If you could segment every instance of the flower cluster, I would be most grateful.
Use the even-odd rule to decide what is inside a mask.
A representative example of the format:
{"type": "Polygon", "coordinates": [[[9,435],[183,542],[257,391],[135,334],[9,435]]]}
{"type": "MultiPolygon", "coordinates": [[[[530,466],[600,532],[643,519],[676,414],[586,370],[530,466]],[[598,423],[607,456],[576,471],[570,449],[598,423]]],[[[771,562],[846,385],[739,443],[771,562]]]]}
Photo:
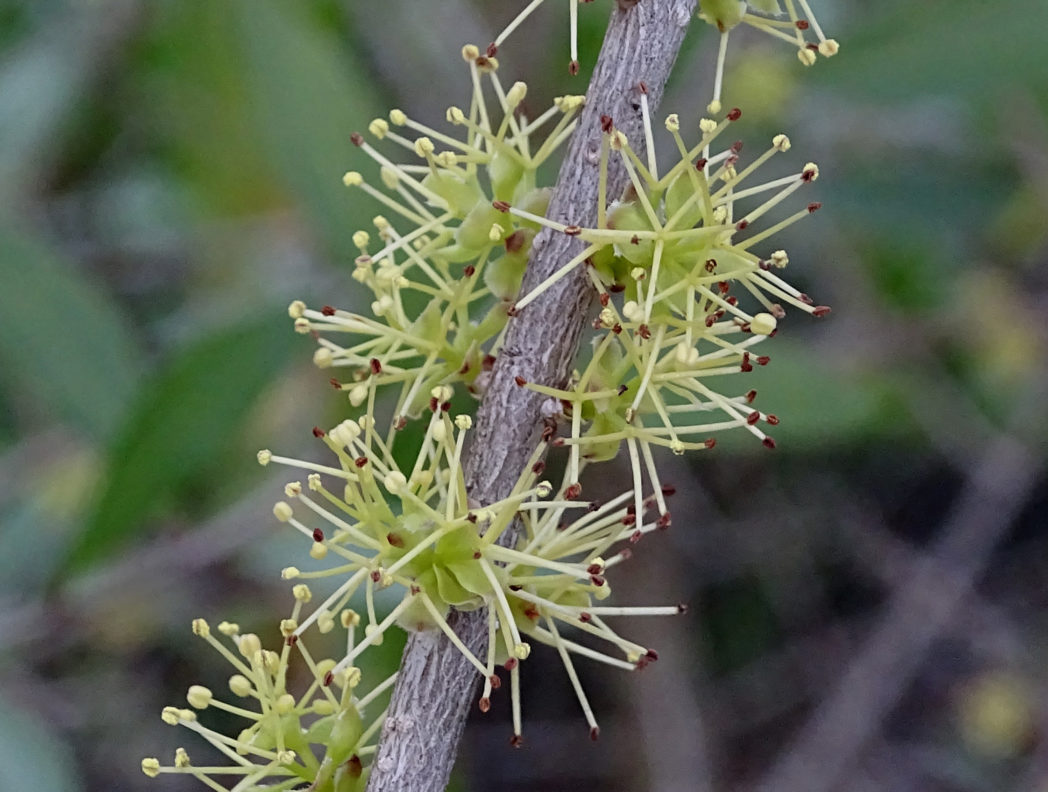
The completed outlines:
{"type": "MultiPolygon", "coordinates": [[[[163,709],[162,718],[168,725],[180,725],[200,735],[228,760],[227,765],[195,766],[185,748],[177,748],[172,766],[163,766],[157,758],[142,759],[142,771],[151,778],[163,773],[191,775],[215,791],[229,789],[215,778],[235,778],[234,792],[262,789],[273,790],[308,789],[315,792],[362,792],[368,778],[364,760],[376,750],[371,741],[377,734],[384,715],[367,719],[367,708],[391,688],[396,675],[383,680],[364,696],[358,690],[364,675],[358,667],[340,666],[334,658],[313,659],[297,627],[303,606],[313,598],[309,586],[300,583],[293,588],[295,603],[290,617],[279,622],[282,643],[279,651],[264,649],[258,635],[240,632],[238,625],[223,621],[217,628],[230,645],[216,638],[205,619],[193,620],[193,633],[206,641],[235,669],[228,681],[229,692],[244,703],[231,703],[218,697],[210,688],[195,684],[187,691],[188,708],[170,706],[163,709]],[[230,713],[250,723],[234,737],[202,725],[197,712],[210,709],[230,713]],[[293,655],[299,655],[310,680],[298,696],[291,691],[293,655]]],[[[354,628],[360,617],[346,609],[339,614],[351,650],[354,643],[354,628]]]]}
{"type": "Polygon", "coordinates": [[[605,616],[677,614],[680,606],[620,608],[594,606],[610,594],[605,571],[629,556],[629,551],[607,555],[617,543],[639,540],[646,533],[669,525],[668,514],[645,524],[644,514],[655,499],[664,504],[664,492],[635,508],[631,491],[604,505],[579,500],[581,489],[569,472],[557,491],[541,477],[546,439],[536,450],[508,497],[481,508],[467,500],[460,456],[472,420],[467,416],[448,417],[448,385],[433,392],[429,426],[411,469],[401,469],[388,445],[372,432],[368,415],[358,421],[346,420],[328,432],[315,431],[337,458],[337,467],[277,456],[266,450],[258,453],[261,464],[280,463],[308,471],[307,487],[293,481],[284,489],[289,500],[277,502],[273,514],[310,540],[313,559],[337,562],[317,570],[284,569],[283,578],[295,581],[333,577],[341,581],[327,599],[296,624],[291,634],[297,638],[315,624],[322,633],[330,630],[353,596],[362,591],[366,606],[364,635],[332,669],[338,673],[349,667],[395,623],[407,630],[440,629],[485,679],[480,708],[487,710],[492,690],[500,686],[496,665],[510,672],[515,741],[522,735],[518,663],[530,656],[531,639],[557,648],[595,737],[598,728],[571,661],[573,653],[632,670],[654,659],[653,651],[622,638],[601,619],[605,616]],[[462,610],[488,608],[489,642],[483,661],[461,642],[445,618],[452,607],[462,610]],[[375,608],[375,592],[397,586],[400,600],[382,620],[375,608]],[[610,651],[599,651],[560,634],[566,625],[608,643],[610,651]],[[513,547],[504,547],[497,541],[514,520],[523,526],[513,547]],[[325,485],[324,478],[339,480],[340,493],[325,485]]]}
{"type": "Polygon", "coordinates": [[[733,109],[722,121],[701,120],[699,142],[687,147],[676,115],[668,116],[666,124],[680,158],[660,176],[645,93],[641,92],[641,108],[645,121],[644,147],[640,156],[607,118],[601,158],[602,190],[610,156],[619,157],[631,181],[623,198],[610,203],[601,195],[596,228],[566,226],[505,203],[497,204],[504,212],[576,237],[587,243],[581,252],[513,305],[518,314],[573,268],[585,265],[603,306],[594,327],[599,331],[587,369],[563,389],[539,383],[519,383],[562,402],[570,419],[571,471],[582,457],[600,461],[615,456],[623,442],[627,444],[639,499],[641,470],[646,471],[656,493],[660,486],[650,446],[670,447],[675,453],[713,447],[712,431],[741,427],[770,447],[776,445],[760,424],[778,424],[777,417],[751,407],[757,392],[749,388],[728,397],[712,385],[713,378],[749,372],[771,360],[752,348],[775,332],[787,304],[819,317],[830,309],[816,304],[776,274],[790,261],[784,249],[761,258],[752,249],[786,227],[818,210],[814,202],[761,229],[759,221],[786,199],[818,178],[818,166],[809,162],[793,175],[753,185],[751,179],[765,162],[792,147],[786,135],[776,135],[766,150],[743,167],[739,141],[714,154],[711,150],[718,138],[742,113],[733,109]],[[738,285],[758,309],[746,310],[731,290],[738,285]],[[712,412],[720,417],[705,422],[698,417],[712,412]],[[682,423],[681,415],[696,416],[682,423]]]}
{"type": "Polygon", "coordinates": [[[517,115],[528,88],[520,81],[505,89],[497,75],[497,60],[468,45],[462,51],[474,90],[468,112],[451,106],[445,117],[455,135],[422,124],[398,109],[368,125],[375,142],[401,148],[417,160],[411,164],[398,163],[356,133],[352,140],[379,166],[382,189],[371,184],[357,170],[346,173],[342,181],[349,187],[364,190],[391,213],[373,218],[378,240],[362,229],[353,236],[360,252],[352,277],[373,292],[370,316],[295,302],[289,311],[298,332],[317,336],[316,366],[349,369],[347,377],[331,380],[335,387],[346,391],[354,408],[368,399],[369,387],[390,384],[401,386],[394,414],[402,422],[423,410],[432,387],[462,381],[478,396],[483,390],[506,321],[509,300],[517,294],[537,226],[502,214],[492,207],[492,200],[514,201],[541,217],[549,201],[549,190],[538,186],[536,172],[575,128],[574,118],[584,99],[577,96],[559,97],[550,109],[531,120],[517,115]],[[332,340],[348,335],[349,343],[332,340]]]}
{"type": "Polygon", "coordinates": [[[717,28],[721,34],[716,67],[713,98],[708,107],[710,113],[719,113],[721,109],[721,95],[729,32],[741,23],[773,37],[796,46],[798,59],[806,66],[814,65],[818,55],[832,58],[839,50],[839,43],[831,38],[827,38],[811,10],[806,0],[700,0],[700,18],[717,28]]]}

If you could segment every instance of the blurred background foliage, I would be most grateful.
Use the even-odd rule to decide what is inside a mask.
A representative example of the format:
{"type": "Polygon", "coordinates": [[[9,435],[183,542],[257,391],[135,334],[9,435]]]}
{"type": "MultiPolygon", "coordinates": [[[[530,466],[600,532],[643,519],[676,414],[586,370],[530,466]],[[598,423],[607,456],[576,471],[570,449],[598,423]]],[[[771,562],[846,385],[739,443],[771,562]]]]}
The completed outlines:
{"type": "MultiPolygon", "coordinates": [[[[729,63],[728,98],[745,110],[739,137],[752,143],[787,130],[799,159],[817,158],[824,174],[815,188],[826,208],[784,236],[796,283],[836,310],[821,323],[790,316],[759,375],[763,406],[782,417],[774,455],[738,436],[692,461],[664,460],[678,489],[674,529],[643,547],[621,587],[645,602],[688,600],[693,610],[682,620],[635,626],[663,660],[643,675],[614,676],[588,667],[584,677],[606,728],[592,747],[553,657],[525,663],[527,749],[510,752],[505,711],[472,722],[455,783],[457,790],[861,790],[983,792],[1048,790],[1048,542],[1044,533],[1048,280],[1048,4],[1036,0],[812,1],[821,24],[843,43],[840,56],[803,71],[788,47],[739,33],[729,63]]],[[[145,780],[138,759],[193,743],[162,725],[157,714],[196,681],[221,686],[225,670],[189,633],[191,617],[228,618],[270,636],[291,602],[277,571],[302,550],[277,531],[268,512],[283,483],[253,464],[259,446],[312,455],[310,427],[336,423],[345,413],[283,312],[292,297],[355,307],[351,236],[377,209],[339,182],[344,170],[365,166],[348,137],[391,106],[437,120],[469,94],[458,46],[489,41],[522,3],[509,0],[294,0],[0,0],[0,697],[0,790],[190,789],[176,779],[145,780]]],[[[567,74],[566,3],[553,0],[499,53],[507,79],[527,79],[531,107],[586,86],[567,74]]],[[[709,95],[715,36],[697,23],[662,107],[693,129],[709,95]]],[[[594,62],[610,3],[581,7],[583,64],[594,62]]],[[[391,669],[399,656],[395,645],[382,652],[391,669]]]]}

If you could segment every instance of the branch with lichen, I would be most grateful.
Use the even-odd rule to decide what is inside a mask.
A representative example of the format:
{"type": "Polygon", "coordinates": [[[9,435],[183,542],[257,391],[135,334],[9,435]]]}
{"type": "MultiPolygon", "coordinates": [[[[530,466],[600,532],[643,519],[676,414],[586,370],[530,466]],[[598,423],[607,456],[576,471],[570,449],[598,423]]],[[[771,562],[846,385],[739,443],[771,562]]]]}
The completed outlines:
{"type": "MultiPolygon", "coordinates": [[[[739,142],[718,149],[718,139],[742,114],[737,108],[720,115],[720,54],[716,95],[694,135],[671,113],[663,123],[677,153],[666,167],[656,156],[653,116],[696,5],[695,0],[642,3],[618,0],[587,96],[564,96],[533,119],[519,112],[528,87],[499,79],[498,45],[539,5],[532,2],[484,54],[474,45],[461,49],[473,93],[468,108],[450,107],[441,128],[396,109],[351,139],[378,168],[377,183],[357,170],[344,174],[346,187],[365,191],[384,208],[370,231],[357,231],[354,280],[374,295],[367,315],[293,301],[288,310],[296,331],[316,339],[314,363],[327,370],[355,416],[312,434],[328,449],[323,461],[300,460],[262,450],[257,461],[301,471],[272,510],[276,519],[304,537],[316,567],[283,569],[295,599],[291,615],[279,621],[279,651],[223,621],[219,641],[202,618],[192,625],[236,669],[228,684],[237,705],[196,684],[186,695],[191,708],[167,707],[161,717],[200,734],[229,762],[201,767],[180,747],[171,766],[143,759],[143,772],[190,774],[212,789],[273,789],[321,792],[428,792],[445,788],[466,716],[474,701],[485,713],[507,679],[512,713],[511,745],[523,743],[521,666],[540,643],[557,652],[593,739],[600,728],[575,664],[581,659],[635,671],[659,656],[615,629],[615,617],[675,615],[684,605],[612,605],[610,577],[646,535],[669,528],[671,487],[659,479],[656,455],[713,449],[716,432],[741,428],[772,449],[776,415],[755,408],[756,390],[734,382],[771,361],[758,347],[775,334],[788,306],[817,317],[828,313],[779,274],[790,260],[768,238],[820,208],[814,201],[772,222],[781,205],[818,179],[818,167],[808,162],[790,176],[759,182],[758,168],[792,147],[783,133],[747,164],[739,142]],[[584,498],[584,470],[624,451],[633,475],[628,487],[605,504],[584,498]],[[367,657],[394,626],[410,633],[399,672],[373,680],[367,657]],[[249,723],[234,737],[200,725],[198,710],[221,709],[249,723]],[[567,144],[556,186],[540,185],[537,167],[567,144]],[[335,656],[315,658],[306,645],[335,630],[345,635],[335,656]],[[545,456],[552,452],[567,457],[559,484],[545,479],[545,456]],[[481,399],[476,418],[451,406],[457,390],[481,399]],[[293,685],[292,661],[305,664],[305,688],[293,685]],[[403,432],[412,421],[425,423],[421,433],[403,432]]],[[[759,27],[778,10],[777,4],[702,3],[703,18],[724,32],[742,21],[759,27]]],[[[793,30],[804,31],[791,0],[784,0],[793,30]]],[[[819,51],[837,50],[815,25],[819,51]]]]}

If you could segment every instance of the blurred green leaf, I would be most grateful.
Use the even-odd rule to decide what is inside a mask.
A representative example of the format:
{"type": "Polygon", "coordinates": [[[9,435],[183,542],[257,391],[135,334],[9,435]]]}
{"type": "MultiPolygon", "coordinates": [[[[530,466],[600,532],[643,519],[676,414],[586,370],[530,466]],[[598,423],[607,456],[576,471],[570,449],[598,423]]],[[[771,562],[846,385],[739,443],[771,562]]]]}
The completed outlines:
{"type": "Polygon", "coordinates": [[[274,166],[335,254],[348,258],[357,255],[351,234],[368,223],[371,213],[360,191],[348,191],[340,178],[346,170],[362,167],[364,158],[349,140],[352,133],[367,126],[379,106],[369,82],[367,67],[353,60],[352,55],[332,33],[322,30],[304,6],[239,0],[230,4],[235,14],[246,85],[254,112],[254,118],[274,166]]]}
{"type": "Polygon", "coordinates": [[[107,3],[105,14],[96,9],[68,4],[61,12],[52,13],[45,23],[25,37],[4,59],[0,67],[0,195],[16,201],[27,186],[32,186],[42,164],[54,156],[54,138],[63,132],[70,115],[83,101],[89,87],[103,74],[113,55],[120,52],[119,44],[138,16],[138,4],[128,0],[107,3]]]}
{"type": "Polygon", "coordinates": [[[211,475],[222,475],[215,462],[222,459],[258,398],[295,349],[298,338],[274,311],[255,321],[211,334],[182,351],[167,367],[145,385],[111,453],[107,478],[91,517],[66,563],[75,570],[104,557],[140,533],[144,521],[175,495],[199,487],[211,475]]]}
{"type": "Polygon", "coordinates": [[[6,701],[0,701],[4,715],[0,720],[0,790],[47,790],[51,792],[75,792],[83,788],[76,772],[72,752],[42,720],[12,706],[6,701]]]}
{"type": "Polygon", "coordinates": [[[1025,0],[992,3],[985,0],[926,0],[920,3],[898,2],[882,5],[876,20],[868,19],[843,35],[840,55],[812,70],[812,79],[867,99],[875,98],[894,102],[927,94],[949,94],[998,102],[1002,91],[1026,88],[1043,94],[1048,88],[1048,52],[1043,45],[1048,22],[1048,3],[1025,0]]]}
{"type": "Polygon", "coordinates": [[[104,438],[119,424],[124,408],[138,385],[140,354],[114,304],[97,288],[42,242],[0,223],[0,314],[4,316],[4,329],[0,336],[0,361],[3,365],[3,380],[10,388],[22,390],[57,413],[65,422],[95,438],[104,438]]]}

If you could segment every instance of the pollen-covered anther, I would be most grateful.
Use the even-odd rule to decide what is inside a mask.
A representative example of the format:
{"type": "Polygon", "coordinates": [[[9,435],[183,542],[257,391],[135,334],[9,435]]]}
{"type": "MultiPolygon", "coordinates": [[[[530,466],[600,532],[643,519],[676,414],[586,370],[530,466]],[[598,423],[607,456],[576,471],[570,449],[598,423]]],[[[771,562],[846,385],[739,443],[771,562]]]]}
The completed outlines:
{"type": "Polygon", "coordinates": [[[779,134],[773,137],[772,144],[773,148],[780,152],[787,152],[791,147],[791,142],[789,137],[784,134],[779,134]]]}
{"type": "Polygon", "coordinates": [[[295,332],[303,335],[308,334],[313,330],[310,321],[304,317],[300,317],[296,319],[295,318],[293,327],[295,332]]]}
{"type": "Polygon", "coordinates": [[[380,140],[385,137],[389,130],[389,124],[385,119],[377,118],[370,122],[368,129],[369,133],[380,140]]]}
{"type": "Polygon", "coordinates": [[[628,147],[628,140],[625,134],[621,130],[615,129],[610,134],[610,146],[612,150],[620,151],[628,147]]]}
{"type": "Polygon", "coordinates": [[[272,511],[277,520],[284,522],[288,522],[293,516],[293,509],[286,501],[278,501],[274,506],[272,511]]]}
{"type": "Polygon", "coordinates": [[[348,187],[360,186],[363,182],[363,177],[358,171],[347,171],[342,178],[343,184],[348,187]]]}
{"type": "Polygon", "coordinates": [[[750,323],[749,322],[751,332],[758,335],[769,335],[774,332],[777,326],[777,322],[776,317],[769,313],[762,312],[754,315],[750,323]]]}
{"type": "Polygon", "coordinates": [[[212,692],[209,688],[199,685],[193,685],[188,690],[186,698],[189,704],[196,709],[207,709],[213,698],[212,692]]]}
{"type": "Polygon", "coordinates": [[[816,62],[817,57],[815,52],[806,48],[798,49],[797,56],[803,65],[810,66],[816,62]]]}
{"type": "Polygon", "coordinates": [[[814,182],[819,177],[819,169],[816,163],[812,162],[807,162],[802,170],[801,177],[804,182],[814,182]]]}
{"type": "Polygon", "coordinates": [[[839,52],[839,43],[834,39],[826,39],[819,43],[818,48],[819,53],[825,57],[831,57],[835,55],[839,52]]]}
{"type": "Polygon", "coordinates": [[[422,136],[415,140],[413,148],[416,154],[420,157],[424,158],[433,154],[435,150],[435,145],[430,138],[426,136],[422,136]]]}
{"type": "Polygon", "coordinates": [[[143,773],[150,778],[156,778],[160,773],[160,763],[158,759],[154,757],[148,757],[141,760],[141,768],[143,773]]]}
{"type": "Polygon", "coordinates": [[[288,314],[290,318],[295,319],[302,317],[307,307],[305,303],[301,300],[293,300],[288,307],[288,314]]]}
{"type": "Polygon", "coordinates": [[[257,452],[256,456],[258,463],[262,466],[267,466],[270,462],[272,458],[272,453],[267,449],[263,449],[257,452]]]}

